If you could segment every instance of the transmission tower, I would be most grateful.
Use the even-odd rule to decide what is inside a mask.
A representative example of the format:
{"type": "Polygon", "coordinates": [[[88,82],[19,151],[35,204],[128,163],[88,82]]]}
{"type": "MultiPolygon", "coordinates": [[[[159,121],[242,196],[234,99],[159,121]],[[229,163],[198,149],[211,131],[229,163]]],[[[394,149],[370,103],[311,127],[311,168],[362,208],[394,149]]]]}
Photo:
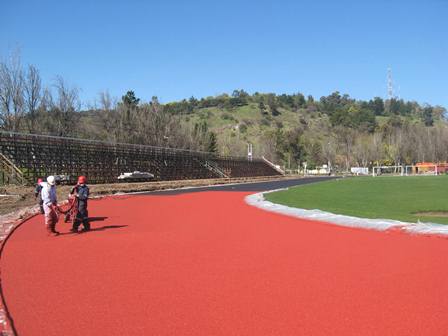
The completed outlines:
{"type": "Polygon", "coordinates": [[[390,100],[394,98],[394,92],[392,78],[392,72],[390,67],[388,68],[387,77],[387,91],[388,99],[390,100]]]}

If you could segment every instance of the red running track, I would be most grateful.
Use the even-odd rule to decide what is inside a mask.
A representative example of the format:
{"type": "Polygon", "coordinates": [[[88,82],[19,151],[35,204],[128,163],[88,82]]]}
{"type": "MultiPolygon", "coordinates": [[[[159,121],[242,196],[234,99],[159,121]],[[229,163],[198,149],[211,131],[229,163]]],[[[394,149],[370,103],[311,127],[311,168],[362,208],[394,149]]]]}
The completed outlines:
{"type": "MultiPolygon", "coordinates": [[[[246,205],[243,198],[248,193],[203,192],[173,196],[139,196],[91,201],[91,216],[107,216],[105,220],[92,222],[94,232],[77,235],[68,234],[57,237],[46,237],[42,217],[33,218],[18,229],[7,243],[1,262],[3,291],[19,335],[246,335],[448,335],[448,240],[438,237],[413,236],[397,232],[381,232],[346,228],[269,213],[246,205]]],[[[61,231],[68,231],[68,224],[61,224],[61,231]]]]}

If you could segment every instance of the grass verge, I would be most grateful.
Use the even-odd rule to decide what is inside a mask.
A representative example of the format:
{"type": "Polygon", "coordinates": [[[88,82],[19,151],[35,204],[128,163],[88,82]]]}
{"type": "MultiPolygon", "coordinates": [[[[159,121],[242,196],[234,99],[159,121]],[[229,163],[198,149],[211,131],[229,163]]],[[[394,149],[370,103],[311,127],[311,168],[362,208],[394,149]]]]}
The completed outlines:
{"type": "Polygon", "coordinates": [[[318,209],[334,213],[367,218],[385,218],[411,222],[421,221],[448,224],[448,219],[445,215],[448,211],[448,176],[421,176],[417,177],[367,177],[347,178],[294,187],[289,190],[266,194],[266,199],[272,202],[305,209],[318,209]]]}

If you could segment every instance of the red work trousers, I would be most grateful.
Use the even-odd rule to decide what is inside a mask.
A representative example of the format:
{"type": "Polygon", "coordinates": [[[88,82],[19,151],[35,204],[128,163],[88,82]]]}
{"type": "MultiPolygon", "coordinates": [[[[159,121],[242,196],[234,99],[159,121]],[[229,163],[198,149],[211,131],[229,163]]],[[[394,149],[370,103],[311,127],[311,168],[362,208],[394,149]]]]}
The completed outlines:
{"type": "Polygon", "coordinates": [[[44,207],[45,213],[45,223],[48,233],[54,233],[56,232],[55,228],[58,221],[58,217],[55,211],[49,207],[47,206],[44,207]]]}

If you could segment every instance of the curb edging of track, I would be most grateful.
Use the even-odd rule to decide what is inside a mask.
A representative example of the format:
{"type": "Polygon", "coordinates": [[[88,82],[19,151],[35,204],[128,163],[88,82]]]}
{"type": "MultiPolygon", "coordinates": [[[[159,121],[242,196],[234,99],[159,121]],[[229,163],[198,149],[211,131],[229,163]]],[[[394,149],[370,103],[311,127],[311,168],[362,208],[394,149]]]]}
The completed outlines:
{"type": "Polygon", "coordinates": [[[433,223],[420,222],[416,223],[412,223],[389,219],[377,219],[361,218],[352,216],[335,214],[330,212],[315,209],[311,210],[291,207],[267,201],[264,197],[265,194],[288,189],[287,187],[281,189],[271,190],[252,194],[245,197],[245,202],[250,205],[267,211],[302,219],[317,221],[340,226],[345,227],[380,231],[397,230],[410,234],[414,234],[432,236],[437,236],[446,238],[448,235],[448,225],[433,223]]]}

